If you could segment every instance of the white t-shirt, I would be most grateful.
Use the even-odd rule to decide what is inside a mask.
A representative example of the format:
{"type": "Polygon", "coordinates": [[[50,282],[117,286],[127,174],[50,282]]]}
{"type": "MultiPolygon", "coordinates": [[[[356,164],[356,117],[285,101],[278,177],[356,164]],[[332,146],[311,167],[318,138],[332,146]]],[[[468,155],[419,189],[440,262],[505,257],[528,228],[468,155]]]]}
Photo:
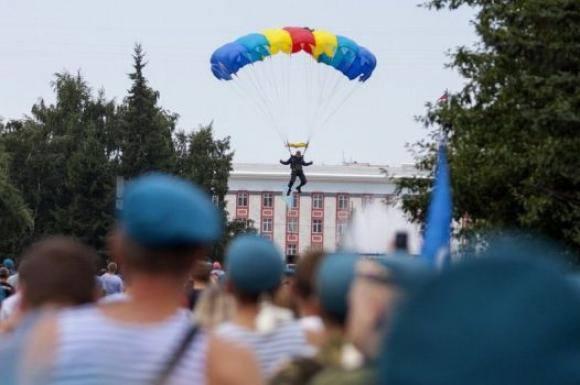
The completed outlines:
{"type": "Polygon", "coordinates": [[[305,332],[320,332],[324,330],[324,325],[320,317],[316,316],[307,316],[299,319],[298,321],[300,325],[305,332]]]}
{"type": "Polygon", "coordinates": [[[20,304],[21,295],[18,291],[17,293],[5,299],[2,303],[0,310],[0,321],[4,321],[10,318],[17,310],[20,304]]]}
{"type": "Polygon", "coordinates": [[[216,334],[226,340],[236,342],[254,352],[259,363],[263,374],[267,377],[271,376],[286,361],[294,357],[309,355],[310,351],[306,339],[304,332],[298,322],[290,321],[277,326],[276,328],[269,332],[259,332],[255,330],[248,329],[231,322],[227,322],[220,325],[216,328],[216,334]]]}
{"type": "MultiPolygon", "coordinates": [[[[179,310],[171,317],[161,322],[143,325],[115,321],[104,315],[98,306],[87,306],[63,311],[58,316],[59,339],[55,352],[55,362],[46,384],[61,385],[134,385],[151,384],[174,352],[191,326],[190,311],[179,310]]],[[[206,366],[207,334],[200,330],[179,362],[166,385],[206,385],[206,366]]]]}

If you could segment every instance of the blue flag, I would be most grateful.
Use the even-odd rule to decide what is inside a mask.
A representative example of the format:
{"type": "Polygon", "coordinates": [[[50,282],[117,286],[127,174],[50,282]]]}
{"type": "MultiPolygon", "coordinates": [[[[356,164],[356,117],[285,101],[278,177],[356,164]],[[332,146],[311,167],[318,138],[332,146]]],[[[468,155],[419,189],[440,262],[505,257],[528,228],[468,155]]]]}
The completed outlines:
{"type": "Polygon", "coordinates": [[[427,213],[427,220],[422,250],[421,254],[431,265],[440,267],[449,259],[451,231],[452,211],[452,201],[449,170],[445,144],[439,144],[437,164],[434,187],[431,193],[429,205],[427,213]]]}

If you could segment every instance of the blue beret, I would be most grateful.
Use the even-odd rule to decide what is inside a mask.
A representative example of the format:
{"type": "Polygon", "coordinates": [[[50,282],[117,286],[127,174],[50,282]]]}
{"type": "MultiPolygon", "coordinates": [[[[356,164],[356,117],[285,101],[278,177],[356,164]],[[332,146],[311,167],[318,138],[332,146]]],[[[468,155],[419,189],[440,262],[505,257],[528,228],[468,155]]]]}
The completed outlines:
{"type": "Polygon", "coordinates": [[[15,265],[14,261],[12,259],[8,258],[7,258],[3,260],[3,266],[9,269],[14,269],[15,265]]]}
{"type": "Polygon", "coordinates": [[[376,260],[379,264],[388,270],[390,278],[389,283],[393,284],[406,291],[418,289],[433,273],[433,272],[429,265],[421,258],[404,253],[395,252],[382,257],[376,260]]]}
{"type": "Polygon", "coordinates": [[[225,256],[225,262],[228,278],[233,284],[237,290],[244,294],[255,295],[275,289],[281,282],[284,271],[284,265],[283,256],[279,249],[269,240],[255,235],[242,235],[233,240],[228,249],[225,256]]]}
{"type": "Polygon", "coordinates": [[[128,184],[123,197],[123,206],[119,218],[121,225],[128,235],[132,239],[142,246],[156,248],[210,243],[219,239],[222,232],[222,223],[217,210],[207,195],[198,188],[188,181],[164,174],[155,173],[139,177],[128,184]]]}
{"type": "Polygon", "coordinates": [[[355,266],[358,259],[358,255],[347,253],[336,253],[331,254],[324,258],[317,272],[316,287],[317,291],[323,310],[330,315],[343,322],[345,321],[348,311],[348,295],[350,288],[355,276],[355,266]]]}
{"type": "Polygon", "coordinates": [[[454,385],[523,384],[580,384],[580,296],[558,267],[544,261],[510,257],[470,259],[431,279],[403,307],[395,321],[391,334],[387,337],[380,362],[380,384],[454,385]]]}

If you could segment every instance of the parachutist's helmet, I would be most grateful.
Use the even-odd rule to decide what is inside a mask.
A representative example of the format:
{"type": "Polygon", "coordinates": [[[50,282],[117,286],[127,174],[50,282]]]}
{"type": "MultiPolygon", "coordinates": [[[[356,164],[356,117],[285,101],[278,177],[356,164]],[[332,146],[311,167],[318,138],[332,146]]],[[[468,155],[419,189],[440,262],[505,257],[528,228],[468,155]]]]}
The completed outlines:
{"type": "Polygon", "coordinates": [[[296,155],[299,156],[301,156],[301,151],[296,151],[296,155]]]}

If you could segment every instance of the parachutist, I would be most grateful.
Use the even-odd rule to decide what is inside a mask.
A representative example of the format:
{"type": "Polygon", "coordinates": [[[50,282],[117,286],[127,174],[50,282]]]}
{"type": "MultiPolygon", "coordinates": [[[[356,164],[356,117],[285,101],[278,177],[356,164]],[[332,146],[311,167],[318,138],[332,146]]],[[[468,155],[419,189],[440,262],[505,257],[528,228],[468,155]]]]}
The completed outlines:
{"type": "Polygon", "coordinates": [[[290,165],[291,172],[290,181],[289,180],[287,195],[290,195],[293,186],[295,182],[297,177],[300,179],[300,184],[297,186],[296,191],[301,194],[301,188],[308,182],[303,171],[303,166],[309,166],[313,164],[313,162],[305,162],[303,157],[300,151],[296,151],[295,155],[291,155],[289,159],[285,161],[281,160],[280,159],[280,163],[284,165],[290,165]]]}

